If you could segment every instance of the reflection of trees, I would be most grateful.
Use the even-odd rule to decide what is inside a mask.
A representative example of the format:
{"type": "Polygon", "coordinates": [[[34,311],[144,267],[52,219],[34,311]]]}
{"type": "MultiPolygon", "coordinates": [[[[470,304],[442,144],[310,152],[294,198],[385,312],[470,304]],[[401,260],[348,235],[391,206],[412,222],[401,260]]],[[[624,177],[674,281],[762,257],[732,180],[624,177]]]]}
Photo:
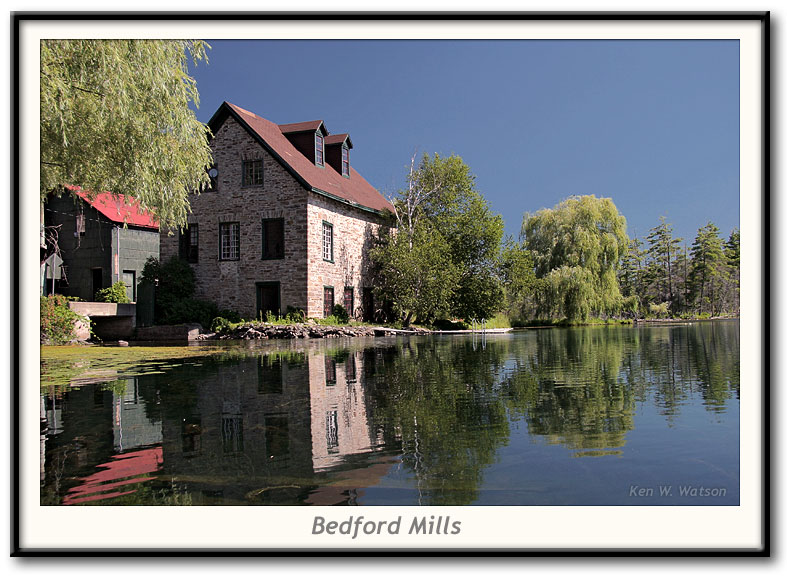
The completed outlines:
{"type": "MultiPolygon", "coordinates": [[[[576,456],[622,454],[639,404],[654,404],[669,422],[678,419],[682,404],[702,402],[707,411],[724,412],[733,397],[740,398],[738,322],[713,322],[688,325],[637,328],[597,327],[541,330],[488,338],[483,346],[466,337],[413,338],[369,346],[314,347],[301,352],[285,350],[244,356],[173,362],[163,372],[137,377],[139,396],[149,420],[160,424],[164,460],[161,476],[121,503],[226,504],[351,503],[362,489],[376,485],[391,465],[377,450],[398,453],[418,492],[419,503],[432,505],[467,504],[477,501],[486,468],[495,462],[498,450],[509,442],[511,420],[526,422],[530,435],[567,448],[576,456]]],[[[120,381],[47,395],[41,411],[63,410],[63,433],[51,432],[46,443],[46,478],[41,495],[42,503],[58,503],[63,492],[114,454],[111,432],[113,400],[123,393],[120,381]]]]}
{"type": "Polygon", "coordinates": [[[703,398],[706,410],[724,411],[731,395],[739,396],[739,342],[737,322],[715,322],[690,325],[633,328],[580,328],[540,331],[533,338],[514,341],[512,356],[517,364],[502,385],[514,413],[525,417],[531,433],[579,451],[576,455],[599,455],[621,452],[627,432],[634,428],[635,402],[644,402],[648,397],[670,421],[674,420],[681,406],[698,394],[703,398]]]}
{"type": "Polygon", "coordinates": [[[633,428],[634,399],[633,392],[620,377],[624,355],[631,347],[628,339],[619,330],[602,328],[579,328],[567,330],[539,331],[535,339],[523,342],[522,348],[516,352],[517,367],[503,385],[517,411],[525,415],[531,434],[544,436],[552,443],[559,443],[578,451],[577,455],[600,455],[615,453],[625,444],[625,434],[633,428]]]}
{"type": "Polygon", "coordinates": [[[504,341],[489,341],[486,348],[473,351],[470,341],[429,340],[404,342],[398,350],[393,348],[378,362],[376,378],[368,384],[373,393],[375,422],[382,425],[384,438],[388,444],[401,443],[402,461],[413,473],[419,493],[419,503],[426,505],[468,504],[476,499],[484,468],[494,462],[497,449],[508,441],[509,426],[504,403],[495,390],[507,347],[504,341]]]}

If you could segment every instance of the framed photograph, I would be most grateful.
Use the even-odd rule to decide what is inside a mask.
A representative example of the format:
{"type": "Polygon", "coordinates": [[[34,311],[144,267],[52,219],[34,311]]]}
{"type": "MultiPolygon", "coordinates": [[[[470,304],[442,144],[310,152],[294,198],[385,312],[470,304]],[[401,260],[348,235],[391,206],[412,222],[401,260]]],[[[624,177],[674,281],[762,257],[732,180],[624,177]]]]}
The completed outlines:
{"type": "Polygon", "coordinates": [[[769,17],[769,13],[182,13],[14,13],[14,73],[15,354],[14,358],[15,462],[13,555],[341,555],[380,553],[559,555],[641,554],[769,556],[769,17]]]}

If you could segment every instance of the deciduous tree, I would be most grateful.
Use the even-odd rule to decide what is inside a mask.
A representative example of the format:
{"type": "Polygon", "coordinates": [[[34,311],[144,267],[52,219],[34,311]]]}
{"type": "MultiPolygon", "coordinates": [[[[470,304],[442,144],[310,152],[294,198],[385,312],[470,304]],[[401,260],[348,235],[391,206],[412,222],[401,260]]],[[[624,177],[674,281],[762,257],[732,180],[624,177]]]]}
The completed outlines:
{"type": "Polygon", "coordinates": [[[183,226],[189,208],[188,195],[209,185],[206,169],[212,163],[207,127],[197,120],[189,104],[199,105],[196,81],[188,75],[188,63],[206,59],[206,44],[200,41],[176,40],[77,40],[45,40],[41,42],[40,98],[41,198],[67,184],[76,185],[94,194],[104,191],[133,196],[143,208],[149,210],[166,226],[183,226]]]}
{"type": "Polygon", "coordinates": [[[627,248],[626,220],[618,211],[611,199],[588,195],[570,197],[551,209],[543,209],[534,214],[526,214],[523,220],[522,235],[534,259],[536,276],[545,281],[539,297],[543,310],[551,315],[564,316],[571,320],[585,320],[592,314],[613,314],[620,309],[622,300],[617,277],[618,265],[627,248]]]}

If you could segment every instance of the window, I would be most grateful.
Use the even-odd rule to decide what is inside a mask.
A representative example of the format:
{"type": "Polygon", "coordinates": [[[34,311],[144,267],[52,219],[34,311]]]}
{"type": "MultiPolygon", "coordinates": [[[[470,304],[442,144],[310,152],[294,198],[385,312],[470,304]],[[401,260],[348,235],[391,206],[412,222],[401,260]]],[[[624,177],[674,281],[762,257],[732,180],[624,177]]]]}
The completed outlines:
{"type": "Polygon", "coordinates": [[[349,316],[353,318],[354,304],[354,291],[353,287],[345,287],[344,292],[343,305],[349,316]]]}
{"type": "Polygon", "coordinates": [[[266,455],[270,461],[286,460],[289,454],[289,430],[288,417],[285,415],[266,415],[264,418],[266,455]]]}
{"type": "Polygon", "coordinates": [[[326,440],[327,450],[329,454],[339,453],[338,426],[338,410],[330,410],[326,412],[326,440]]]}
{"type": "Polygon", "coordinates": [[[345,374],[347,383],[355,383],[357,379],[357,370],[355,357],[351,354],[345,361],[345,374]]]}
{"type": "Polygon", "coordinates": [[[180,258],[190,263],[198,263],[198,245],[199,243],[198,224],[190,224],[187,229],[180,233],[180,258]]]}
{"type": "Polygon", "coordinates": [[[323,221],[323,232],[322,236],[323,248],[323,260],[333,262],[333,228],[332,224],[323,221]]]}
{"type": "Polygon", "coordinates": [[[263,219],[262,224],[262,259],[284,259],[284,220],[280,218],[278,219],[263,219]]]}
{"type": "Polygon", "coordinates": [[[283,380],[282,359],[266,355],[259,358],[258,369],[258,392],[262,394],[281,394],[283,390],[283,380]]]}
{"type": "Polygon", "coordinates": [[[239,222],[232,222],[230,223],[219,223],[219,256],[220,260],[239,260],[239,222]]]}
{"type": "Polygon", "coordinates": [[[319,133],[315,133],[315,163],[320,166],[324,166],[324,144],[323,137],[319,133]]]}
{"type": "Polygon", "coordinates": [[[333,287],[329,287],[325,286],[324,289],[324,317],[329,317],[333,314],[334,300],[334,291],[333,287]]]}
{"type": "Polygon", "coordinates": [[[85,214],[76,214],[76,231],[80,236],[84,236],[86,232],[85,221],[85,214]]]}
{"type": "Polygon", "coordinates": [[[249,160],[243,161],[242,174],[242,186],[263,185],[263,163],[262,159],[258,159],[254,160],[249,160]]]}
{"type": "Polygon", "coordinates": [[[325,364],[326,386],[332,386],[336,385],[336,362],[333,358],[325,357],[325,364]]]}
{"type": "Polygon", "coordinates": [[[186,457],[191,457],[200,453],[201,447],[201,420],[199,416],[192,416],[183,420],[181,426],[182,451],[186,457]]]}
{"type": "Polygon", "coordinates": [[[342,151],[342,176],[349,177],[350,173],[349,154],[349,149],[343,146],[342,151]]]}
{"type": "Polygon", "coordinates": [[[122,277],[126,292],[126,295],[130,302],[136,302],[136,272],[132,271],[124,270],[122,277]]]}
{"type": "Polygon", "coordinates": [[[233,454],[243,452],[243,419],[241,415],[223,415],[221,419],[222,447],[224,454],[233,454]]]}

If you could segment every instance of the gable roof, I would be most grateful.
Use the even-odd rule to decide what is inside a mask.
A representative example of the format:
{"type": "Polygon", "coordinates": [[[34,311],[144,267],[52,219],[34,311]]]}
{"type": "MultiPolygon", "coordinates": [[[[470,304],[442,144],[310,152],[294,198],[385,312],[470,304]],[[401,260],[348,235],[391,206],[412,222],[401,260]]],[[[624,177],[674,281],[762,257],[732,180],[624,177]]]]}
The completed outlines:
{"type": "MultiPolygon", "coordinates": [[[[354,169],[350,167],[350,178],[344,177],[326,163],[324,167],[316,166],[300,152],[295,147],[284,134],[280,126],[238,106],[224,102],[208,123],[214,135],[228,116],[231,116],[242,126],[308,190],[361,209],[379,213],[385,210],[393,211],[392,205],[354,169]]],[[[304,125],[310,123],[295,123],[287,126],[304,125]]]]}
{"type": "Polygon", "coordinates": [[[108,192],[99,193],[91,200],[89,194],[77,186],[69,185],[65,188],[82,199],[111,221],[120,224],[124,224],[158,230],[159,225],[156,219],[150,214],[143,211],[135,199],[121,195],[116,196],[108,192]]]}
{"type": "Polygon", "coordinates": [[[286,134],[291,133],[298,132],[315,131],[322,127],[322,131],[325,136],[329,134],[322,120],[315,120],[313,121],[300,122],[298,123],[282,124],[278,125],[282,133],[286,134]]]}
{"type": "Polygon", "coordinates": [[[349,149],[353,148],[351,140],[348,133],[342,133],[340,134],[333,135],[325,137],[325,144],[328,145],[344,144],[346,140],[349,149]]]}

